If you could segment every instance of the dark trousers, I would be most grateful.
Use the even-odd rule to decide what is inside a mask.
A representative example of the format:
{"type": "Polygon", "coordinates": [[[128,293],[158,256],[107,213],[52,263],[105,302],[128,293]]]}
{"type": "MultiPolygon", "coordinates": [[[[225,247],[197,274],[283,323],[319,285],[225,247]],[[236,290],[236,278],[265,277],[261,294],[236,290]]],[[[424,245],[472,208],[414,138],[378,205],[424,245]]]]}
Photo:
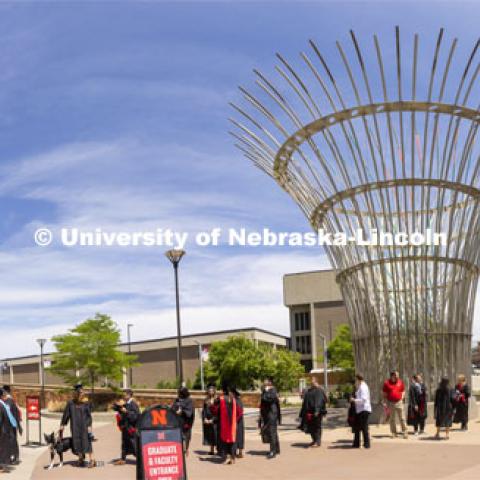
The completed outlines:
{"type": "Polygon", "coordinates": [[[280,450],[279,439],[277,429],[277,423],[275,422],[269,426],[270,442],[270,453],[276,454],[280,454],[280,450]]]}
{"type": "Polygon", "coordinates": [[[414,432],[417,432],[419,429],[421,433],[422,431],[423,433],[425,426],[425,417],[415,417],[414,422],[414,432]]]}
{"type": "Polygon", "coordinates": [[[370,413],[366,411],[362,411],[356,415],[356,421],[354,438],[353,447],[358,448],[360,447],[360,435],[362,431],[363,436],[364,446],[369,448],[370,444],[369,431],[369,426],[368,422],[370,413]]]}
{"type": "Polygon", "coordinates": [[[313,442],[317,445],[321,445],[322,427],[322,417],[319,415],[318,417],[314,417],[311,422],[311,424],[309,427],[310,434],[313,442]]]}

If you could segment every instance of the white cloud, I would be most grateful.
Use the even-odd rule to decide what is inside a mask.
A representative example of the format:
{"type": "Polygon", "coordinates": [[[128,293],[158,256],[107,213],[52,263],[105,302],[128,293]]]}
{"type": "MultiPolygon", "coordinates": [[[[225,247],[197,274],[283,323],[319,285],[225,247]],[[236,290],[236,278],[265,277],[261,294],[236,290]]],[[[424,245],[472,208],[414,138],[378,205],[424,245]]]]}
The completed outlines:
{"type": "MultiPolygon", "coordinates": [[[[51,202],[57,211],[47,224],[56,234],[62,226],[77,226],[88,230],[97,227],[112,231],[141,231],[160,227],[192,232],[215,227],[232,227],[262,228],[262,220],[281,218],[286,224],[298,222],[297,210],[285,195],[271,202],[270,191],[258,190],[251,194],[233,186],[243,173],[235,163],[227,174],[218,171],[227,159],[219,152],[216,157],[181,146],[150,145],[131,139],[115,142],[93,142],[64,145],[48,152],[12,163],[1,170],[0,192],[7,195],[51,202]]],[[[134,335],[135,341],[175,334],[173,282],[172,271],[160,248],[63,248],[56,245],[46,248],[32,246],[32,231],[41,224],[35,216],[11,235],[0,254],[0,320],[7,334],[0,337],[1,357],[36,353],[35,338],[64,332],[82,320],[99,312],[110,314],[124,328],[129,321],[135,324],[134,335]]],[[[182,316],[185,333],[243,327],[257,326],[288,334],[288,315],[282,301],[282,276],[286,273],[319,269],[329,267],[321,249],[290,250],[282,249],[201,248],[189,245],[187,256],[182,261],[180,272],[182,316]]],[[[478,319],[475,325],[475,335],[480,336],[478,319]]],[[[477,301],[476,318],[480,317],[480,308],[477,301]]]]}

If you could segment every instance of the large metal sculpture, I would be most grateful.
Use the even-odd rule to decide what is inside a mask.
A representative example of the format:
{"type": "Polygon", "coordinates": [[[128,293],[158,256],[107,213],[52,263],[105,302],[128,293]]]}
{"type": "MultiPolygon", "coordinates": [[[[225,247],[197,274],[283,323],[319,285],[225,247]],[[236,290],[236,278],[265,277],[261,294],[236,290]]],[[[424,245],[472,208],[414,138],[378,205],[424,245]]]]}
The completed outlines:
{"type": "Polygon", "coordinates": [[[480,166],[477,133],[480,122],[478,77],[480,66],[476,58],[479,43],[457,60],[458,39],[446,41],[443,29],[434,41],[421,50],[417,34],[404,43],[396,27],[395,40],[383,47],[375,35],[368,54],[364,54],[353,31],[347,50],[337,41],[335,56],[327,61],[313,41],[295,68],[279,54],[275,80],[255,70],[256,86],[253,92],[240,87],[244,99],[234,118],[236,144],[255,165],[272,177],[298,204],[314,229],[351,234],[361,228],[368,238],[370,230],[413,233],[429,230],[446,234],[446,245],[365,246],[354,243],[344,246],[327,246],[326,251],[333,266],[345,301],[352,330],[357,370],[364,372],[373,392],[379,395],[382,381],[391,369],[398,369],[403,376],[423,371],[430,393],[442,375],[470,374],[472,323],[479,268],[479,174],[480,166]]]}

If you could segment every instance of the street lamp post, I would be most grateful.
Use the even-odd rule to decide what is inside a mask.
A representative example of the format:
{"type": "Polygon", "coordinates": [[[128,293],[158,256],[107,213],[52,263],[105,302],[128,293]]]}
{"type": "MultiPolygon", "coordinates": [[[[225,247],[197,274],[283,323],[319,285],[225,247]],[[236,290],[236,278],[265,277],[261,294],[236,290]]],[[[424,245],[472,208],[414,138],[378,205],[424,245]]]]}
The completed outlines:
{"type": "MultiPolygon", "coordinates": [[[[134,325],[129,323],[127,325],[128,351],[128,354],[131,355],[131,339],[130,328],[134,325]]],[[[132,388],[133,382],[133,376],[132,367],[130,364],[129,368],[128,385],[129,388],[132,388]]]]}
{"type": "Polygon", "coordinates": [[[40,445],[42,442],[42,417],[41,412],[44,407],[45,409],[45,387],[44,364],[44,358],[43,356],[44,346],[48,340],[42,338],[37,340],[37,342],[40,347],[40,377],[41,389],[40,404],[39,427],[39,439],[40,445]]]}
{"type": "Polygon", "coordinates": [[[204,377],[203,358],[203,349],[202,344],[198,341],[194,341],[198,346],[198,351],[200,363],[200,372],[201,390],[204,391],[205,389],[204,377]]]}
{"type": "Polygon", "coordinates": [[[324,388],[326,394],[328,390],[328,368],[327,347],[327,340],[326,336],[317,332],[317,335],[322,339],[323,343],[323,353],[324,373],[324,388]]]}
{"type": "Polygon", "coordinates": [[[179,380],[181,386],[183,386],[183,376],[182,353],[182,346],[181,325],[180,318],[179,295],[178,272],[178,266],[181,259],[186,253],[184,250],[178,249],[171,249],[165,253],[166,257],[170,260],[174,268],[175,283],[176,301],[176,309],[177,331],[177,358],[176,373],[179,380]]]}

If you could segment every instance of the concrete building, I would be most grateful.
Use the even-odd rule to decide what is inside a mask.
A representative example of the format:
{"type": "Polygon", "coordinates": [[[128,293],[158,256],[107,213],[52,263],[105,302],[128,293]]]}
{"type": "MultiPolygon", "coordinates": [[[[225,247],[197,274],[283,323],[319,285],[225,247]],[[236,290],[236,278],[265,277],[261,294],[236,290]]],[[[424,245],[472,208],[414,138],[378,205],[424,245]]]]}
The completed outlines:
{"type": "Polygon", "coordinates": [[[335,279],[336,273],[332,270],[324,270],[299,273],[287,274],[283,277],[284,297],[284,303],[289,309],[291,340],[291,349],[301,354],[302,362],[307,370],[316,369],[321,366],[318,359],[323,353],[324,346],[334,338],[338,326],[348,323],[346,308],[339,289],[335,279]]]}
{"type": "MultiPolygon", "coordinates": [[[[161,339],[135,342],[130,343],[131,352],[137,355],[139,365],[132,369],[132,384],[139,388],[155,388],[160,381],[174,381],[176,374],[176,352],[177,340],[175,336],[161,339]]],[[[230,336],[237,335],[243,335],[255,342],[271,344],[275,347],[284,348],[289,348],[289,338],[257,328],[244,328],[246,329],[229,330],[182,336],[182,347],[184,378],[194,380],[196,372],[200,365],[200,348],[207,350],[214,341],[224,340],[230,336]]],[[[0,360],[0,382],[15,384],[40,384],[40,355],[35,355],[0,360]]],[[[45,385],[59,385],[63,383],[62,379],[45,370],[45,385]]],[[[47,367],[51,361],[51,353],[43,356],[47,367]]],[[[120,345],[120,349],[126,353],[129,349],[129,345],[125,343],[120,345]]],[[[125,372],[123,384],[127,386],[127,376],[125,372]]]]}

